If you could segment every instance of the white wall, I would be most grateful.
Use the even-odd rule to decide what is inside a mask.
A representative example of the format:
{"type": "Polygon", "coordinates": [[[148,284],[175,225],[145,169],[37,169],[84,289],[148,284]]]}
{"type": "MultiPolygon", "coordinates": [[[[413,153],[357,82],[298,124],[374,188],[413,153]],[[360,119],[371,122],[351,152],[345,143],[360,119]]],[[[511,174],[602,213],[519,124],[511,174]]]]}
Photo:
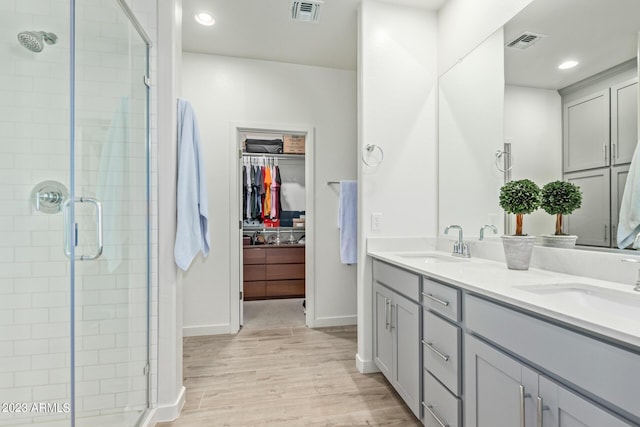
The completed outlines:
{"type": "Polygon", "coordinates": [[[454,65],[476,47],[525,7],[534,0],[448,0],[438,12],[438,75],[442,74],[454,65]]]}
{"type": "Polygon", "coordinates": [[[361,371],[375,370],[372,361],[372,304],[371,265],[366,256],[366,236],[374,234],[370,230],[372,212],[382,213],[382,230],[375,235],[389,236],[418,235],[433,235],[436,230],[437,197],[436,104],[437,100],[436,49],[436,16],[434,12],[413,8],[387,4],[371,0],[364,0],[359,13],[358,130],[359,154],[367,143],[378,145],[384,150],[384,161],[379,167],[366,167],[359,161],[359,240],[358,291],[358,347],[357,364],[361,371]]]}
{"type": "MultiPolygon", "coordinates": [[[[562,111],[561,98],[556,90],[550,90],[508,85],[505,87],[504,104],[504,119],[505,139],[512,143],[513,167],[511,176],[515,180],[527,178],[532,180],[541,187],[548,182],[562,179],[562,111]]],[[[555,218],[540,209],[524,218],[524,232],[531,235],[552,234],[555,229],[555,218]]],[[[515,232],[511,229],[509,233],[515,232]]]]}
{"type": "Polygon", "coordinates": [[[355,73],[351,71],[200,54],[184,53],[182,67],[182,97],[192,102],[198,117],[207,169],[212,247],[208,259],[197,258],[184,276],[184,335],[195,335],[231,332],[229,283],[230,247],[229,228],[237,226],[237,218],[231,218],[229,212],[231,166],[228,160],[236,142],[231,139],[233,123],[247,123],[311,125],[315,128],[315,188],[306,188],[315,192],[315,230],[317,235],[315,250],[315,317],[311,323],[317,326],[332,324],[354,324],[356,317],[356,267],[340,265],[337,223],[338,196],[334,186],[327,186],[326,181],[356,179],[356,100],[355,73]]]}

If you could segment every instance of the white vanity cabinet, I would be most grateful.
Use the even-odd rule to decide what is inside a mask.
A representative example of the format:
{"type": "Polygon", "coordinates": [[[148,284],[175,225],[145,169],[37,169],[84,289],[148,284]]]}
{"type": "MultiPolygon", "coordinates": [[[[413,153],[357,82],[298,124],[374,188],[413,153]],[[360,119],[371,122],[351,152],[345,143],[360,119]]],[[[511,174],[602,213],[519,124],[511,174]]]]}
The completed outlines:
{"type": "Polygon", "coordinates": [[[490,426],[494,427],[533,426],[558,426],[617,427],[637,425],[623,417],[640,421],[640,409],[636,397],[640,389],[640,355],[477,297],[465,294],[465,309],[467,332],[464,339],[465,357],[465,427],[490,426]],[[569,384],[589,397],[583,397],[560,383],[569,384]],[[538,372],[532,366],[540,367],[538,372]]]}
{"type": "Polygon", "coordinates": [[[420,290],[420,276],[382,262],[374,260],[373,264],[374,316],[374,362],[416,416],[420,418],[420,375],[421,371],[420,354],[420,308],[418,295],[420,290]]]}

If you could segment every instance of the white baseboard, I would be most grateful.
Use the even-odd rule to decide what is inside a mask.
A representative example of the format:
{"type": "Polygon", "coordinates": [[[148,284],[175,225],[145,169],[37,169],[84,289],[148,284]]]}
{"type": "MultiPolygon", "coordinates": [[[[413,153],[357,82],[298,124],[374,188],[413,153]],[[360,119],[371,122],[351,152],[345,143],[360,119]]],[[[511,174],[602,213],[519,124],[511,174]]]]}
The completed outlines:
{"type": "Polygon", "coordinates": [[[313,328],[327,327],[340,326],[348,326],[357,324],[357,318],[356,314],[351,316],[345,316],[329,317],[317,318],[313,321],[313,325],[308,325],[313,328]]]}
{"type": "Polygon", "coordinates": [[[217,325],[210,325],[188,326],[183,327],[183,337],[190,337],[201,336],[214,335],[231,334],[231,324],[219,324],[217,325]]]}
{"type": "Polygon", "coordinates": [[[167,405],[159,405],[155,410],[155,416],[152,424],[147,424],[150,426],[154,426],[158,422],[172,421],[176,420],[179,416],[182,409],[185,403],[185,394],[186,390],[184,386],[183,386],[175,402],[171,404],[167,405]]]}
{"type": "Polygon", "coordinates": [[[366,374],[380,372],[379,368],[375,364],[374,360],[363,360],[358,353],[356,356],[356,366],[359,372],[363,374],[366,374]]]}
{"type": "Polygon", "coordinates": [[[149,409],[143,420],[141,421],[140,426],[143,427],[151,427],[155,426],[158,421],[157,418],[157,412],[156,408],[151,408],[153,409],[149,409]]]}

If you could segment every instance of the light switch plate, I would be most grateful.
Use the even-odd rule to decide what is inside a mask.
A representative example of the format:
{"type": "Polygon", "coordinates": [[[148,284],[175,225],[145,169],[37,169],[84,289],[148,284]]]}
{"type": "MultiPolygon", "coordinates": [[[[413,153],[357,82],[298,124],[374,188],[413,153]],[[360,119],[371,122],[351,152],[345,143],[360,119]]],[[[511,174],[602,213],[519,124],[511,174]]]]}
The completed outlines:
{"type": "Polygon", "coordinates": [[[371,216],[371,231],[374,232],[378,232],[382,231],[382,213],[372,213],[371,216]]]}

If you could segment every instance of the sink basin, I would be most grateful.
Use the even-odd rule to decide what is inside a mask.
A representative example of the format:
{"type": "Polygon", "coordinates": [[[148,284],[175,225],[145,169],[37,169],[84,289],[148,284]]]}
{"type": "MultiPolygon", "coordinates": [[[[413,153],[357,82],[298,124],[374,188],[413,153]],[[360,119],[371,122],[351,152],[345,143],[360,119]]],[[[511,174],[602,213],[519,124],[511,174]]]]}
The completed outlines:
{"type": "Polygon", "coordinates": [[[517,288],[542,296],[547,296],[552,304],[562,306],[568,306],[585,309],[601,313],[605,313],[628,319],[640,319],[640,295],[635,295],[581,283],[566,283],[562,284],[519,286],[517,288]]]}
{"type": "Polygon", "coordinates": [[[396,256],[419,262],[430,263],[444,263],[467,262],[470,260],[462,258],[458,258],[450,255],[444,255],[433,252],[407,252],[405,253],[397,253],[396,256]]]}

